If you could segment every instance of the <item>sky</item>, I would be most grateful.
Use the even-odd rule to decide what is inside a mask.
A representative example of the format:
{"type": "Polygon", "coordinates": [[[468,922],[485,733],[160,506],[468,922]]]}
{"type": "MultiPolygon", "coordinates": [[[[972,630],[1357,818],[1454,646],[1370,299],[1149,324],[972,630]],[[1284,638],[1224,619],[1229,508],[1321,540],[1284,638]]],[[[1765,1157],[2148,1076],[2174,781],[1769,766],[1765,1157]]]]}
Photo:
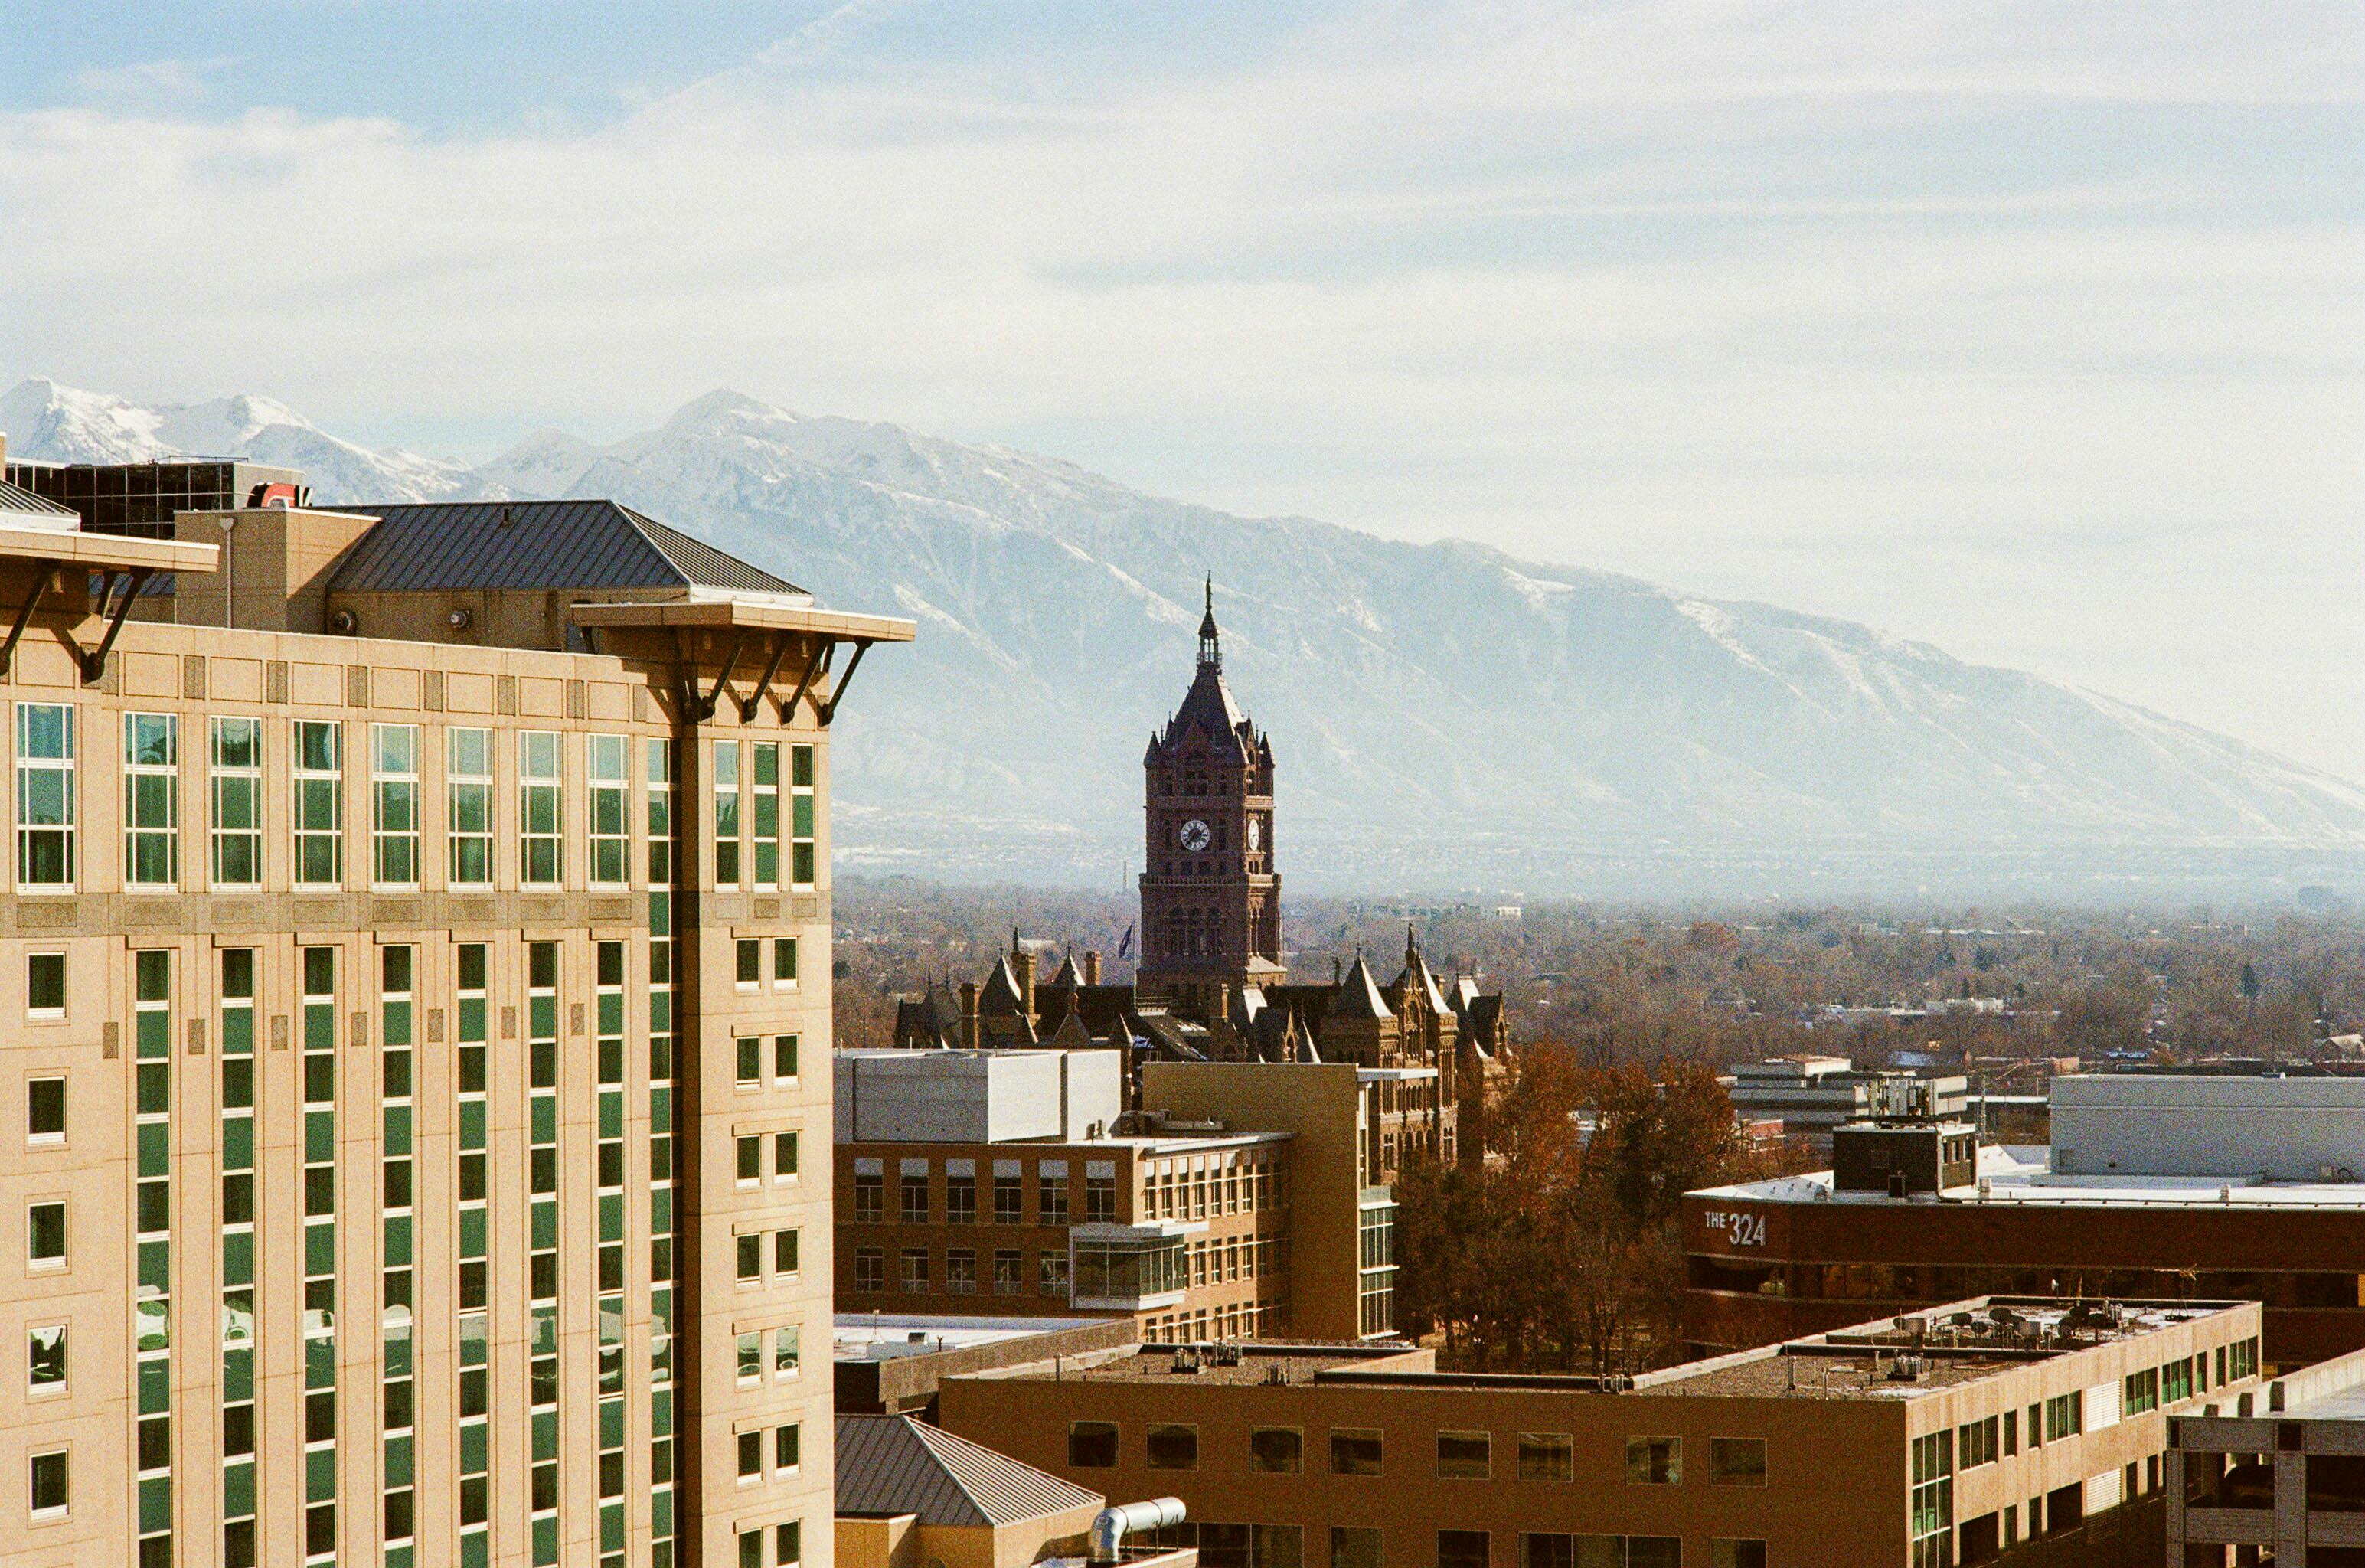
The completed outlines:
{"type": "Polygon", "coordinates": [[[187,5],[0,4],[0,377],[38,375],[149,403],[263,392],[351,439],[479,460],[545,425],[612,440],[712,389],[1064,455],[1149,490],[1256,514],[1297,513],[1408,538],[1474,537],[1527,556],[1844,617],[2092,688],[2365,779],[2365,6],[2202,0],[1932,6],[1899,0],[1601,4],[718,3],[312,0],[187,5]]]}

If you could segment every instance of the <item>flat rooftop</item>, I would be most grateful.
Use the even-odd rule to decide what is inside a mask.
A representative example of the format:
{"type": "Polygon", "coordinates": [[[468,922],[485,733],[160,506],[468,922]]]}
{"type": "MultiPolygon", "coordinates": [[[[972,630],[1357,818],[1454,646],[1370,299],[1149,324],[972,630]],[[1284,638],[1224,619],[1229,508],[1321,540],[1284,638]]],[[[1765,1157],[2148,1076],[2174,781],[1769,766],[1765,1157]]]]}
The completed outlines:
{"type": "MultiPolygon", "coordinates": [[[[2304,1182],[2269,1181],[2253,1174],[2169,1176],[2066,1175],[2052,1172],[2047,1146],[1989,1146],[1979,1149],[1975,1182],[1946,1188],[1938,1197],[1965,1203],[2013,1204],[2057,1206],[2132,1207],[2250,1206],[2259,1208],[2365,1210],[2365,1182],[2304,1182]]],[[[1832,1170],[1697,1190],[1691,1196],[1759,1202],[1893,1204],[1931,1204],[1931,1196],[1898,1198],[1877,1192],[1835,1192],[1832,1170]]]]}
{"type": "Polygon", "coordinates": [[[833,1361],[881,1361],[1000,1343],[1093,1326],[1104,1320],[1066,1317],[970,1316],[920,1315],[849,1314],[837,1316],[833,1326],[833,1361]]]}
{"type": "Polygon", "coordinates": [[[1433,1351],[1414,1347],[1249,1343],[1205,1346],[1143,1344],[1069,1359],[1058,1370],[1037,1363],[983,1373],[1008,1379],[1187,1387],[1289,1384],[1598,1394],[1829,1400],[1904,1400],[1974,1383],[2044,1361],[2236,1311],[2247,1304],[2220,1301],[2171,1302],[2060,1297],[1987,1296],[1956,1302],[1899,1319],[1890,1318],[1617,1380],[1574,1374],[1479,1373],[1437,1370],[1433,1351]],[[1911,1377],[1896,1377],[1900,1356],[1919,1356],[1921,1365],[1911,1377]]]}
{"type": "Polygon", "coordinates": [[[1995,1296],[1954,1303],[1908,1316],[1913,1327],[1901,1328],[1892,1320],[1800,1338],[1636,1377],[1634,1394],[1802,1399],[1899,1399],[1962,1385],[2052,1359],[2217,1316],[2239,1304],[1995,1296]],[[1922,1368],[1911,1379],[1894,1376],[1900,1355],[1919,1355],[1922,1368]]]}

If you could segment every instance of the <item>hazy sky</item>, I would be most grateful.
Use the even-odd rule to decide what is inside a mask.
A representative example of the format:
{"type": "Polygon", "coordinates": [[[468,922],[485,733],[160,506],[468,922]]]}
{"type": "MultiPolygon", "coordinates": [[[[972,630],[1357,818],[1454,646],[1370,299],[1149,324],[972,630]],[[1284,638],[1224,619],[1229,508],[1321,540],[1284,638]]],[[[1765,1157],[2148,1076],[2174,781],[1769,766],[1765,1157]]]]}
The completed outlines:
{"type": "Polygon", "coordinates": [[[2365,778],[2365,6],[2218,0],[1926,6],[1898,0],[1560,6],[988,4],[454,4],[331,0],[180,6],[0,3],[0,376],[40,374],[150,402],[266,391],[353,438],[478,458],[544,423],[608,438],[713,387],[1067,455],[1149,489],[1254,512],[1295,511],[1405,536],[1472,535],[1527,554],[1845,616],[2086,685],[2365,778]]]}

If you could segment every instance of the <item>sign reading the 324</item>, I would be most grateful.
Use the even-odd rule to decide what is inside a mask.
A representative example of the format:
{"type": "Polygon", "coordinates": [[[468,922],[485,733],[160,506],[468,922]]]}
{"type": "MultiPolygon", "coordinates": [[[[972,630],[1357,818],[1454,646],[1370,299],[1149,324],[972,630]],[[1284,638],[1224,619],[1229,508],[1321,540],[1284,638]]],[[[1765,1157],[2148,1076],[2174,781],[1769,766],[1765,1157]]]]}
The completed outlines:
{"type": "Polygon", "coordinates": [[[1709,1211],[1703,1217],[1706,1227],[1723,1236],[1732,1246],[1742,1248],[1763,1247],[1765,1243],[1766,1229],[1765,1216],[1761,1214],[1740,1211],[1709,1211]]]}

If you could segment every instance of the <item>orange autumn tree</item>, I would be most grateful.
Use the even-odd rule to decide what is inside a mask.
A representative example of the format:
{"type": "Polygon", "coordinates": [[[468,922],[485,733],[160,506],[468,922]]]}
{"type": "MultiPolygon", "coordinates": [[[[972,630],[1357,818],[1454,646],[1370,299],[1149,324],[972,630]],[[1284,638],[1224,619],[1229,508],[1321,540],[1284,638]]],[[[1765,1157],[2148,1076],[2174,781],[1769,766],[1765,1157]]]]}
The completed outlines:
{"type": "Polygon", "coordinates": [[[1398,1181],[1397,1305],[1400,1324],[1409,1333],[1440,1332],[1449,1360],[1480,1369],[1607,1371],[1661,1364],[1677,1356],[1676,1314],[1683,1280],[1677,1215],[1683,1192],[1761,1173],[1747,1156],[1727,1097],[1708,1067],[1695,1062],[1668,1062],[1656,1081],[1638,1068],[1586,1069],[1564,1050],[1540,1044],[1524,1049],[1490,1103],[1488,1159],[1474,1174],[1424,1159],[1407,1165],[1398,1181]]]}

